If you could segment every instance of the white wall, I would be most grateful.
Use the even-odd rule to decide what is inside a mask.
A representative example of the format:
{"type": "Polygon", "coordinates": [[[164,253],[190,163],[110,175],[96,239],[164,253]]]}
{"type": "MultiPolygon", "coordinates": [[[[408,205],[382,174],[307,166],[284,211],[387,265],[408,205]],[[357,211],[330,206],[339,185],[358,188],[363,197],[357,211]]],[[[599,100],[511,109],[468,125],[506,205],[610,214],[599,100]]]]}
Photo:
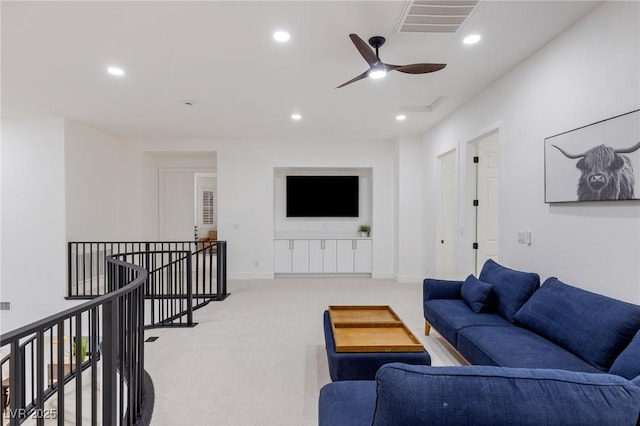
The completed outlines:
{"type": "MultiPolygon", "coordinates": [[[[397,139],[395,144],[397,163],[396,221],[397,231],[395,247],[396,263],[395,277],[400,282],[420,282],[424,277],[422,248],[421,239],[423,226],[422,219],[423,215],[421,199],[422,185],[422,174],[421,149],[418,138],[405,138],[397,139]]],[[[429,208],[433,208],[432,204],[429,208]]]]}
{"type": "MultiPolygon", "coordinates": [[[[437,202],[437,156],[455,147],[461,150],[460,158],[466,158],[467,142],[498,126],[503,149],[500,241],[502,263],[513,268],[538,272],[542,279],[555,275],[567,283],[636,303],[640,302],[640,202],[636,201],[550,205],[544,203],[544,171],[543,142],[546,137],[636,109],[640,106],[640,2],[606,2],[473,99],[423,137],[425,197],[424,205],[437,202]],[[532,230],[533,244],[529,246],[517,243],[517,231],[526,229],[532,230]]],[[[425,209],[424,257],[426,271],[434,271],[436,211],[425,209]]],[[[463,171],[459,182],[467,181],[463,171]]],[[[461,195],[463,200],[466,188],[462,188],[461,195]]]]}
{"type": "MultiPolygon", "coordinates": [[[[280,141],[172,140],[164,141],[138,140],[126,142],[127,150],[124,175],[131,177],[123,199],[132,199],[142,192],[142,178],[137,175],[142,161],[142,153],[165,152],[215,152],[217,157],[218,211],[218,238],[228,241],[228,270],[230,278],[268,278],[273,276],[274,198],[274,168],[295,167],[330,168],[334,167],[371,168],[373,187],[372,199],[373,271],[373,277],[390,277],[394,275],[393,260],[393,248],[394,152],[392,143],[383,141],[280,141]]],[[[129,216],[123,220],[130,238],[137,238],[147,219],[139,206],[128,210],[129,216]]]]}
{"type": "Polygon", "coordinates": [[[0,296],[2,301],[11,303],[11,311],[1,311],[1,331],[5,332],[60,311],[71,306],[64,300],[66,285],[65,212],[65,194],[64,121],[60,119],[42,119],[14,120],[2,119],[2,231],[1,242],[2,246],[0,296]]]}
{"type": "Polygon", "coordinates": [[[68,241],[100,241],[120,239],[119,213],[120,209],[120,144],[119,140],[80,123],[68,120],[65,123],[65,164],[66,186],[66,234],[68,241]]]}

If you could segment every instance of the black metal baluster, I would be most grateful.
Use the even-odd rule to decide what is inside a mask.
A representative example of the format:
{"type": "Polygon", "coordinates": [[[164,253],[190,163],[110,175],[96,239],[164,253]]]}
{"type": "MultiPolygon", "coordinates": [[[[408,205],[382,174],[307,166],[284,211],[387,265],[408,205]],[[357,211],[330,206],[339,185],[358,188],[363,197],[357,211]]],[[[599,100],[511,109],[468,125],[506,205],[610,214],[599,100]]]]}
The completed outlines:
{"type": "MultiPolygon", "coordinates": [[[[57,418],[58,426],[63,426],[65,413],[64,412],[65,397],[64,392],[64,379],[63,381],[64,369],[64,321],[59,321],[57,324],[57,338],[58,342],[57,353],[57,376],[58,378],[56,386],[57,390],[57,418]]],[[[53,362],[50,367],[51,371],[50,373],[53,377],[53,362]]],[[[53,378],[50,379],[53,383],[53,378]]]]}
{"type": "MultiPolygon", "coordinates": [[[[37,364],[35,365],[36,381],[36,395],[35,406],[36,412],[40,413],[44,412],[44,347],[45,344],[44,339],[44,331],[41,330],[36,333],[36,339],[35,341],[37,354],[36,359],[37,364]]],[[[36,416],[36,424],[39,426],[44,426],[44,416],[36,416]]],[[[32,376],[33,374],[33,367],[32,369],[32,376]]]]}

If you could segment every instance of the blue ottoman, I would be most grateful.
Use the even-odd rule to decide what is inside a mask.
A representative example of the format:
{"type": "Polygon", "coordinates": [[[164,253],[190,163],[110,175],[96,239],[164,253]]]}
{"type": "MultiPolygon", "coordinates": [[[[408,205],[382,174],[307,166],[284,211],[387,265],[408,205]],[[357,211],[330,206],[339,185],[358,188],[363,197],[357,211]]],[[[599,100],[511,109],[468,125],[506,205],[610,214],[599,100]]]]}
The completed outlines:
{"type": "Polygon", "coordinates": [[[388,363],[397,362],[416,365],[431,365],[431,359],[429,354],[425,349],[421,352],[336,352],[334,339],[328,309],[324,313],[324,319],[323,323],[324,327],[325,341],[329,370],[332,381],[357,380],[374,380],[376,373],[381,366],[388,363]]]}

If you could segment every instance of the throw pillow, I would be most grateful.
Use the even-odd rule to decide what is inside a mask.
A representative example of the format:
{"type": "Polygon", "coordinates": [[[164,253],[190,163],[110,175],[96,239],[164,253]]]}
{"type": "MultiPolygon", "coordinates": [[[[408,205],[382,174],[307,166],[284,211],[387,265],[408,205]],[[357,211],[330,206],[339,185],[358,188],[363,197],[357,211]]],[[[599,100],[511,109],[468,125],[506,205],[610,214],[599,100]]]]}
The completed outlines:
{"type": "Polygon", "coordinates": [[[492,298],[494,299],[497,313],[509,321],[513,323],[515,314],[529,298],[540,286],[540,280],[537,274],[513,270],[505,267],[490,259],[484,263],[479,279],[492,285],[493,287],[493,294],[492,298]]]}
{"type": "Polygon", "coordinates": [[[462,285],[461,290],[462,297],[473,312],[479,313],[487,310],[490,303],[490,297],[493,287],[491,284],[482,281],[478,279],[473,275],[469,275],[462,285]]]}

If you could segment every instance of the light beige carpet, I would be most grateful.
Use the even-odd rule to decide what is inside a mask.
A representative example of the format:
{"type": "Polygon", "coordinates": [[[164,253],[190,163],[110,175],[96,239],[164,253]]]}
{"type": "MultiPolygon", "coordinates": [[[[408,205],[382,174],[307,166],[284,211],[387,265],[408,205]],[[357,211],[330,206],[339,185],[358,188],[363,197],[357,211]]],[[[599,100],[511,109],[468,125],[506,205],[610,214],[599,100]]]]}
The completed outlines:
{"type": "Polygon", "coordinates": [[[222,302],[214,302],[195,312],[196,327],[187,329],[168,328],[147,331],[146,336],[159,336],[157,341],[145,344],[145,366],[155,385],[155,406],[151,425],[228,425],[232,426],[255,425],[276,426],[317,424],[317,404],[320,387],[330,382],[324,345],[322,314],[329,304],[369,304],[390,305],[430,352],[433,365],[458,365],[462,363],[437,334],[427,337],[423,335],[422,283],[401,284],[394,281],[359,278],[282,278],[271,280],[229,281],[228,288],[231,296],[222,302]]]}

